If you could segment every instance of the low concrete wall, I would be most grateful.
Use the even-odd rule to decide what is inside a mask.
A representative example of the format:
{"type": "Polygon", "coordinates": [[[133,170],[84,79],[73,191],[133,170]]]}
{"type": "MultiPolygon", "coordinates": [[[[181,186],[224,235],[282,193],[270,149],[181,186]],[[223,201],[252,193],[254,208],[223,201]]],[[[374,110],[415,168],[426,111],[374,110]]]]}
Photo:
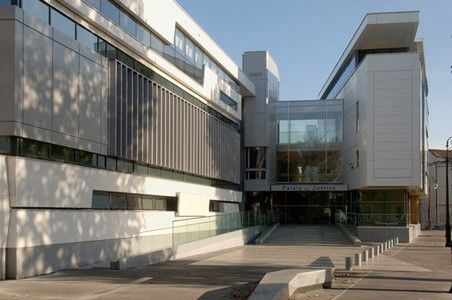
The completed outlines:
{"type": "Polygon", "coordinates": [[[144,265],[154,264],[169,260],[181,259],[186,257],[213,252],[235,247],[243,246],[251,241],[261,234],[264,229],[269,227],[265,225],[260,225],[227,233],[196,241],[180,245],[174,248],[159,249],[159,250],[139,255],[127,257],[111,262],[111,269],[121,269],[134,267],[144,265]]]}
{"type": "Polygon", "coordinates": [[[242,246],[248,243],[257,237],[268,225],[259,225],[256,226],[220,235],[215,236],[205,239],[185,244],[179,246],[174,249],[174,254],[173,259],[179,259],[195,255],[203,254],[207,253],[226,249],[236,247],[242,246]]]}
{"type": "Polygon", "coordinates": [[[387,226],[357,226],[357,233],[360,240],[364,242],[384,242],[391,239],[395,237],[399,237],[399,242],[404,243],[409,243],[413,241],[421,232],[420,228],[420,224],[413,224],[405,227],[387,226]]]}
{"type": "Polygon", "coordinates": [[[133,256],[159,250],[159,249],[172,246],[172,239],[171,234],[164,234],[160,235],[144,236],[139,237],[116,239],[102,240],[38,246],[32,247],[6,248],[7,265],[6,263],[6,278],[11,279],[16,279],[25,278],[80,266],[94,264],[100,262],[117,260],[124,257],[133,256]]]}

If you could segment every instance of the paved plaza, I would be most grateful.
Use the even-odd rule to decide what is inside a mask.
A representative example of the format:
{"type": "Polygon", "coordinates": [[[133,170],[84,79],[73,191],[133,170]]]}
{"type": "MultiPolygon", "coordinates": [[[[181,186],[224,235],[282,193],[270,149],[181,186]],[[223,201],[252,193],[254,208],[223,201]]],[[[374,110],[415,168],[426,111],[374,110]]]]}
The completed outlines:
{"type": "Polygon", "coordinates": [[[443,232],[424,232],[412,245],[400,244],[377,258],[350,273],[344,272],[344,257],[354,255],[359,248],[348,246],[310,246],[250,245],[183,260],[124,270],[111,270],[101,267],[73,270],[21,280],[0,282],[0,299],[246,299],[266,272],[287,268],[300,267],[324,267],[333,266],[338,269],[338,276],[333,289],[313,291],[297,296],[298,299],[363,299],[363,295],[368,299],[452,299],[452,294],[445,293],[450,289],[452,278],[451,251],[443,247],[443,232]]]}

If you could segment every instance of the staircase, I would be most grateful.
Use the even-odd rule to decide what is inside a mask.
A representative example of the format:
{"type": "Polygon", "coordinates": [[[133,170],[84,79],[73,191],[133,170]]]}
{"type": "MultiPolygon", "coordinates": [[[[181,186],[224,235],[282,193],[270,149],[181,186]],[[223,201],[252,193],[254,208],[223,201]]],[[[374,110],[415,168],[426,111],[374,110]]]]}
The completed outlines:
{"type": "Polygon", "coordinates": [[[281,225],[267,238],[264,244],[275,245],[350,245],[352,244],[348,238],[334,225],[281,225]]]}

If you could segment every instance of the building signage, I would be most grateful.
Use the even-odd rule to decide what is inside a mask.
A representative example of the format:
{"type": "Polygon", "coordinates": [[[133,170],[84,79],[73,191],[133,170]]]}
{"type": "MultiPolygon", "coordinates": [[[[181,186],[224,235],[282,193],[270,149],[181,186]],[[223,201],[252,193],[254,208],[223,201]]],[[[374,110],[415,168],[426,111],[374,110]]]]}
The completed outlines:
{"type": "Polygon", "coordinates": [[[271,191],[344,191],[348,190],[348,186],[344,184],[276,184],[271,186],[271,191]]]}

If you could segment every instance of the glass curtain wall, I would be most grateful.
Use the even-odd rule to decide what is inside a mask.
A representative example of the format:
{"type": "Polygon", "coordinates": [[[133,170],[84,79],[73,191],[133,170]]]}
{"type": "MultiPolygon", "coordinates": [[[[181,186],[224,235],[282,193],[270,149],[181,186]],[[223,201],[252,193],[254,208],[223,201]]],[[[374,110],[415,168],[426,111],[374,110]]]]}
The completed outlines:
{"type": "Polygon", "coordinates": [[[269,126],[276,129],[275,149],[277,158],[276,171],[276,182],[303,183],[339,183],[343,181],[342,168],[343,114],[343,100],[316,101],[279,101],[273,104],[271,121],[275,122],[275,126],[269,126]]]}

